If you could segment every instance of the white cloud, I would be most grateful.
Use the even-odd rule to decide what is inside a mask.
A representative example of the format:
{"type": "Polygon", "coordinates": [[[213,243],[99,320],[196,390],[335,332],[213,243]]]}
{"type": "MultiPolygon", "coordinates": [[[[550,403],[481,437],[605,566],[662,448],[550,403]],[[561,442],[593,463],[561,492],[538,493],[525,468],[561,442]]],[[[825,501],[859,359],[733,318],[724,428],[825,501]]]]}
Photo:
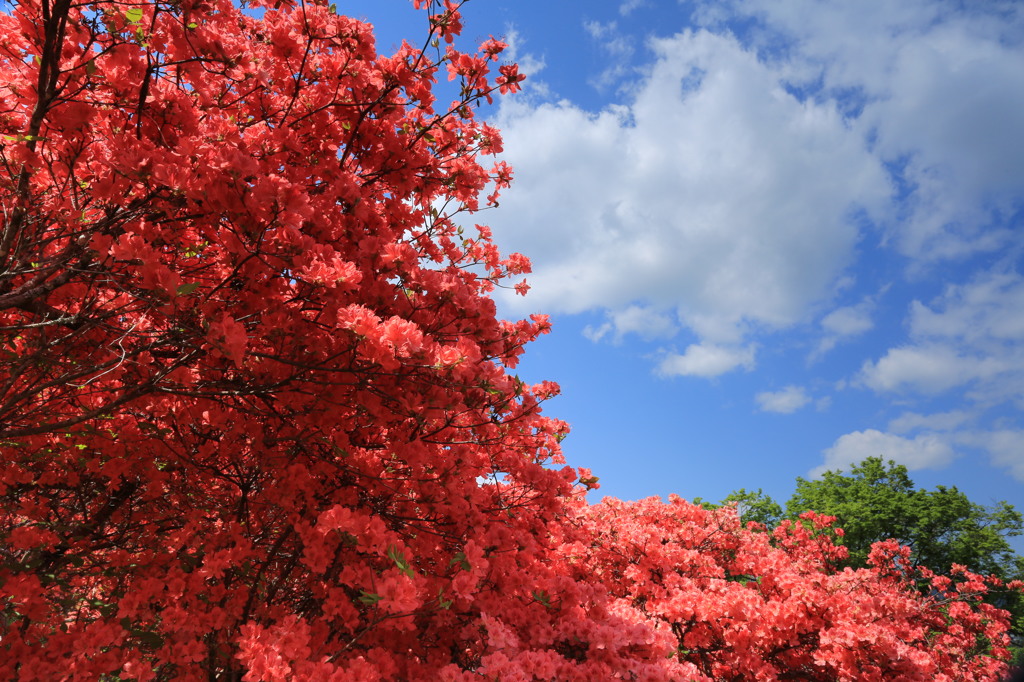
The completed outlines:
{"type": "Polygon", "coordinates": [[[898,167],[909,196],[903,212],[889,225],[901,251],[916,260],[959,257],[971,252],[995,250],[1013,237],[1004,217],[1013,214],[1024,188],[1024,137],[1019,134],[1020,111],[1024,109],[1024,55],[1020,38],[1024,33],[1024,15],[1018,2],[959,3],[931,0],[865,0],[856,3],[813,0],[747,0],[725,4],[717,0],[697,16],[713,26],[738,14],[757,18],[764,30],[754,34],[768,52],[781,36],[786,43],[797,43],[779,59],[793,82],[809,88],[817,97],[845,99],[852,127],[870,140],[875,154],[898,167]]]}
{"type": "Polygon", "coordinates": [[[849,336],[864,333],[873,327],[869,304],[861,304],[856,306],[849,306],[836,309],[823,318],[821,324],[825,330],[837,336],[849,336]]]}
{"type": "Polygon", "coordinates": [[[875,326],[871,315],[874,308],[874,301],[866,300],[856,305],[837,308],[822,318],[820,325],[825,333],[818,346],[812,355],[811,360],[815,360],[832,349],[842,340],[857,336],[870,330],[875,326]]]}
{"type": "Polygon", "coordinates": [[[982,405],[992,405],[1007,401],[1024,402],[1024,278],[1014,273],[985,273],[964,284],[947,286],[946,292],[927,305],[915,300],[910,309],[910,342],[891,349],[879,360],[865,363],[859,378],[863,384],[877,391],[914,391],[934,395],[960,387],[970,387],[969,398],[982,405]]]}
{"type": "Polygon", "coordinates": [[[965,283],[947,286],[943,294],[926,304],[915,300],[910,307],[909,323],[910,339],[905,345],[891,349],[878,361],[865,363],[859,381],[880,392],[900,391],[905,394],[945,395],[954,394],[966,407],[927,416],[909,411],[889,423],[889,430],[900,435],[914,432],[941,433],[946,442],[981,450],[987,453],[993,466],[1007,469],[1018,479],[1024,481],[1024,430],[1019,429],[1020,412],[1006,412],[1006,406],[1024,407],[1024,278],[1013,272],[988,273],[977,276],[965,283]],[[1000,418],[985,418],[989,411],[1000,418]]]}
{"type": "Polygon", "coordinates": [[[1024,278],[1015,273],[992,273],[983,275],[966,284],[948,286],[943,295],[927,306],[917,301],[913,303],[911,314],[911,329],[913,336],[952,339],[974,346],[996,349],[1008,342],[1017,343],[1024,339],[1024,278]]]}
{"type": "Polygon", "coordinates": [[[589,83],[599,91],[604,91],[622,80],[631,70],[630,61],[635,52],[634,40],[630,34],[621,31],[616,20],[605,23],[591,20],[585,21],[583,25],[586,32],[610,58],[610,64],[598,75],[590,79],[589,83]]]}
{"type": "Polygon", "coordinates": [[[539,79],[539,75],[546,67],[546,63],[543,57],[530,52],[525,51],[526,41],[514,26],[509,25],[503,38],[508,46],[501,57],[519,65],[519,72],[527,77],[523,82],[524,96],[528,97],[545,98],[550,97],[550,92],[546,83],[539,79]]]}
{"type": "Polygon", "coordinates": [[[976,435],[972,440],[986,449],[989,453],[994,466],[1007,468],[1017,480],[1024,481],[1024,430],[1016,429],[1001,429],[994,431],[976,435]]]}
{"type": "Polygon", "coordinates": [[[618,58],[627,58],[633,55],[634,49],[631,37],[621,31],[615,21],[604,23],[597,21],[590,20],[583,23],[585,30],[591,38],[598,42],[605,51],[618,58]]]}
{"type": "Polygon", "coordinates": [[[926,415],[910,412],[904,412],[901,416],[890,421],[888,427],[889,431],[898,434],[904,434],[919,430],[940,431],[952,431],[973,419],[976,415],[964,410],[955,410],[947,412],[926,415]]]}
{"type": "Polygon", "coordinates": [[[684,354],[672,353],[665,356],[659,364],[658,371],[662,376],[672,376],[679,375],[712,378],[740,368],[750,369],[754,366],[755,353],[753,348],[739,348],[702,344],[689,345],[684,354]]]}
{"type": "MultiPolygon", "coordinates": [[[[914,275],[937,274],[936,263],[983,252],[1018,258],[1020,237],[1012,228],[1024,201],[1024,136],[1017,133],[1024,106],[1024,10],[1018,2],[956,3],[943,0],[864,0],[855,4],[838,0],[711,0],[697,3],[696,15],[709,28],[650,41],[652,61],[618,103],[595,112],[539,94],[503,102],[496,123],[502,128],[517,183],[504,195],[501,210],[489,215],[502,250],[526,252],[534,262],[531,296],[499,301],[508,314],[604,312],[607,320],[586,330],[589,339],[619,342],[626,335],[669,340],[684,330],[697,338],[683,353],[662,351],[659,374],[708,377],[755,366],[754,347],[766,345],[764,336],[817,320],[809,361],[888,322],[878,295],[835,309],[838,293],[852,282],[850,266],[880,246],[900,252],[914,275]],[[740,28],[726,24],[739,17],[755,20],[740,28]]],[[[901,401],[959,393],[982,433],[986,408],[1011,402],[1024,404],[1024,280],[1003,267],[1002,274],[982,274],[949,289],[938,298],[915,301],[907,310],[907,336],[864,363],[849,383],[901,401]]],[[[623,76],[621,67],[641,55],[618,21],[586,25],[610,58],[605,85],[623,76]]],[[[944,429],[905,417],[889,428],[895,434],[944,429]]],[[[628,0],[618,5],[624,17],[642,3],[628,0]]],[[[855,286],[875,287],[860,271],[855,286]]]]}
{"type": "Polygon", "coordinates": [[[889,423],[889,433],[871,429],[849,433],[839,438],[832,447],[824,451],[825,462],[809,473],[816,477],[828,470],[846,469],[868,457],[880,457],[893,460],[911,470],[922,469],[937,469],[946,466],[966,448],[987,454],[993,466],[1007,469],[1014,478],[1024,482],[1024,430],[999,428],[991,430],[961,428],[975,419],[974,415],[959,410],[929,415],[907,413],[889,423]],[[912,438],[903,434],[919,430],[922,432],[912,438]]]}
{"type": "Polygon", "coordinates": [[[911,470],[930,468],[941,468],[949,464],[954,458],[956,454],[951,444],[939,434],[927,433],[911,438],[885,433],[872,429],[857,431],[841,436],[831,447],[824,451],[825,459],[824,463],[810,472],[811,476],[816,477],[829,470],[848,470],[851,465],[858,463],[868,457],[880,457],[893,460],[911,470]]]}
{"type": "Polygon", "coordinates": [[[619,7],[619,13],[623,16],[627,16],[637,9],[648,4],[646,0],[623,0],[619,7]]]}
{"type": "Polygon", "coordinates": [[[777,392],[761,392],[754,397],[761,411],[789,414],[797,411],[809,403],[810,399],[803,388],[798,386],[788,386],[777,392]]]}
{"type": "Polygon", "coordinates": [[[678,327],[671,317],[659,311],[640,306],[633,305],[620,310],[610,311],[608,315],[609,321],[595,328],[589,325],[583,331],[584,336],[595,342],[599,341],[607,335],[612,334],[614,340],[617,344],[625,334],[634,333],[647,340],[672,337],[677,333],[678,327]]]}
{"type": "Polygon", "coordinates": [[[594,309],[621,310],[640,301],[645,308],[673,314],[709,346],[741,346],[752,330],[782,329],[804,320],[813,306],[828,298],[854,253],[859,228],[850,215],[860,207],[872,212],[887,203],[890,190],[884,171],[832,104],[802,103],[783,90],[780,72],[764,64],[731,37],[689,32],[651,43],[657,58],[629,103],[592,114],[564,101],[533,106],[524,102],[503,104],[499,121],[517,180],[490,221],[504,250],[528,253],[535,264],[530,297],[502,302],[517,309],[573,313],[594,309]]]}
{"type": "Polygon", "coordinates": [[[945,345],[925,344],[890,349],[885,356],[875,362],[867,361],[863,365],[860,378],[865,385],[877,391],[890,391],[913,390],[928,394],[937,394],[967,383],[981,376],[989,376],[999,371],[998,363],[988,359],[962,355],[954,348],[945,345]]]}

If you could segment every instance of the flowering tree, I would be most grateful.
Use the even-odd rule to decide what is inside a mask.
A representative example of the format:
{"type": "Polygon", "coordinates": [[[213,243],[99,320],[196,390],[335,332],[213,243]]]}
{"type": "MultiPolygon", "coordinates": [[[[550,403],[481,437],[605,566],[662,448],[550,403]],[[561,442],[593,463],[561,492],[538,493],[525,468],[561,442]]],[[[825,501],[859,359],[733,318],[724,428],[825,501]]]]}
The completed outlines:
{"type": "Polygon", "coordinates": [[[540,466],[553,459],[565,425],[539,417],[537,403],[554,388],[525,386],[509,373],[524,343],[547,330],[547,321],[499,322],[488,294],[496,281],[528,269],[521,255],[501,260],[484,226],[464,233],[452,217],[492,204],[510,176],[504,164],[482,162],[502,148],[497,131],[474,118],[474,104],[519,87],[515,65],[492,66],[505,45],[491,38],[473,53],[452,46],[460,27],[459,2],[430,3],[427,45],[378,56],[369,25],[338,15],[324,3],[282,3],[247,13],[230,1],[86,2],[27,0],[0,17],[0,193],[4,212],[0,256],[0,442],[4,451],[0,473],[0,677],[97,679],[105,674],[144,679],[282,679],[289,675],[362,679],[414,675],[413,668],[471,667],[479,610],[471,606],[477,585],[493,571],[507,599],[523,593],[490,564],[523,562],[537,549],[575,475],[540,466]],[[430,89],[440,73],[461,85],[457,101],[439,108],[430,89]]]}
{"type": "Polygon", "coordinates": [[[734,508],[710,510],[674,497],[667,505],[656,498],[628,504],[611,499],[585,509],[580,518],[593,535],[588,543],[566,548],[583,579],[601,579],[623,606],[637,610],[657,631],[672,633],[671,657],[693,664],[707,680],[942,680],[1000,680],[1006,670],[1008,614],[981,600],[992,586],[1001,586],[1000,579],[975,575],[960,567],[949,578],[912,566],[908,548],[891,541],[875,544],[868,568],[837,570],[847,550],[832,543],[834,518],[807,512],[798,523],[786,520],[771,533],[754,522],[743,528],[734,508]],[[931,583],[926,595],[916,588],[921,580],[931,583]]]}
{"type": "MultiPolygon", "coordinates": [[[[688,571],[672,552],[706,549],[719,564],[723,553],[766,550],[768,540],[717,513],[726,530],[694,546],[695,525],[643,530],[646,517],[678,521],[681,504],[588,507],[580,495],[597,479],[563,466],[558,444],[568,427],[540,415],[539,403],[558,387],[525,385],[511,373],[525,344],[549,328],[541,315],[518,323],[498,320],[489,294],[500,281],[529,271],[525,257],[500,257],[484,225],[465,230],[457,222],[494,203],[511,170],[488,158],[501,150],[499,132],[473,116],[475,104],[520,87],[515,65],[497,63],[504,45],[493,37],[471,52],[458,49],[461,1],[414,0],[430,19],[425,43],[380,56],[368,25],[336,14],[326,3],[283,0],[240,7],[229,0],[94,1],[23,0],[0,16],[0,678],[24,680],[505,680],[700,679],[738,668],[727,645],[692,632],[685,614],[654,609],[654,577],[688,571]],[[439,106],[432,91],[438,77],[455,81],[455,101],[439,106]]],[[[952,665],[980,679],[998,667],[1001,625],[998,615],[960,598],[947,602],[948,625],[909,641],[908,655],[961,627],[988,638],[991,646],[948,654],[952,665]]],[[[773,541],[801,561],[774,581],[807,581],[820,594],[822,544],[796,530],[773,541]]],[[[774,666],[797,659],[758,643],[735,655],[774,666]]],[[[861,578],[881,596],[899,595],[899,581],[880,569],[861,578]]],[[[777,612],[764,608],[760,627],[771,632],[777,612]]],[[[743,568],[769,582],[773,565],[743,568]]],[[[722,590],[693,576],[712,602],[722,590]]],[[[814,632],[823,621],[814,616],[799,632],[814,632]]]]}

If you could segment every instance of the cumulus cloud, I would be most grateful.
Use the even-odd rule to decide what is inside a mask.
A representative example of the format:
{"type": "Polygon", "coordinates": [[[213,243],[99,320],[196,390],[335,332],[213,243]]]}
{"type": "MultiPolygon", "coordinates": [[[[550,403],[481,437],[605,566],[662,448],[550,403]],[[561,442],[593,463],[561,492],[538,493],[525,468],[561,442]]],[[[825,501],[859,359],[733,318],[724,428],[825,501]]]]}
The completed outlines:
{"type": "Polygon", "coordinates": [[[907,196],[900,215],[889,226],[901,251],[915,259],[936,260],[1000,248],[1013,237],[1005,218],[1018,210],[1024,186],[1024,136],[1019,135],[1019,113],[1024,107],[1024,51],[1020,50],[1024,16],[1019,4],[1007,2],[961,4],[931,0],[842,2],[749,0],[722,3],[716,0],[713,11],[697,12],[710,27],[739,14],[759,20],[763,30],[755,36],[765,54],[780,40],[795,47],[774,58],[789,71],[789,80],[816,98],[835,98],[844,103],[852,127],[871,141],[873,152],[886,161],[907,196]]]}
{"type": "MultiPolygon", "coordinates": [[[[816,361],[840,345],[848,354],[893,323],[888,345],[852,360],[853,371],[835,385],[866,389],[898,409],[883,430],[865,429],[841,435],[826,452],[817,473],[881,454],[915,469],[944,466],[960,453],[982,456],[1024,481],[1024,280],[1016,269],[1021,252],[1020,217],[1024,208],[1024,138],[1017,129],[1024,104],[1024,9],[1019,2],[956,3],[951,0],[862,0],[701,0],[687,4],[700,28],[649,41],[650,65],[613,106],[590,112],[568,101],[535,96],[501,105],[499,120],[518,179],[492,223],[501,247],[530,254],[535,266],[530,298],[500,301],[513,312],[603,312],[605,319],[585,331],[591,340],[619,342],[629,334],[669,346],[680,333],[696,338],[684,351],[661,350],[658,374],[708,378],[756,368],[757,349],[774,349],[781,330],[811,331],[813,339],[784,340],[816,361]],[[896,254],[909,277],[893,286],[892,269],[852,267],[862,258],[874,264],[896,254]]],[[[612,83],[643,54],[618,28],[629,21],[587,25],[612,64],[600,77],[612,83]]],[[[754,396],[759,409],[785,413],[830,402],[794,385],[754,396]]],[[[628,0],[619,5],[624,17],[641,3],[628,0]]]]}
{"type": "Polygon", "coordinates": [[[614,313],[636,304],[674,318],[698,336],[700,352],[672,355],[663,364],[663,372],[709,376],[692,370],[695,362],[705,367],[708,347],[735,360],[710,365],[746,368],[753,354],[722,353],[720,349],[744,347],[751,330],[783,329],[805,319],[811,307],[827,299],[851,259],[860,234],[856,216],[883,210],[891,191],[884,169],[847,125],[833,103],[804,102],[785,91],[782,75],[730,36],[697,31],[651,42],[655,61],[629,101],[592,114],[566,101],[504,103],[498,120],[517,179],[491,221],[503,249],[529,253],[535,265],[528,300],[505,299],[504,304],[526,310],[573,313],[597,309],[610,310],[609,325],[620,333],[627,332],[614,313]]]}
{"type": "Polygon", "coordinates": [[[784,414],[790,414],[806,406],[811,400],[802,387],[796,386],[788,386],[777,392],[762,392],[755,395],[755,400],[762,411],[784,414]]]}
{"type": "Polygon", "coordinates": [[[739,368],[750,369],[754,366],[755,354],[754,348],[744,348],[728,347],[705,344],[694,344],[689,346],[683,354],[671,353],[664,356],[658,366],[658,372],[664,376],[694,376],[708,378],[716,377],[739,368]]]}
{"type": "MultiPolygon", "coordinates": [[[[617,22],[613,21],[603,23],[591,20],[584,22],[584,29],[603,51],[611,57],[611,64],[598,75],[590,80],[590,84],[599,90],[604,90],[618,82],[630,71],[629,63],[635,52],[635,47],[633,37],[620,30],[617,22]]],[[[629,12],[623,12],[624,17],[629,12]]]]}
{"type": "Polygon", "coordinates": [[[831,312],[822,319],[821,325],[827,331],[837,336],[849,336],[859,334],[869,330],[874,326],[871,319],[870,308],[868,304],[861,304],[856,306],[841,307],[831,312]]]}
{"type": "Polygon", "coordinates": [[[885,356],[876,361],[865,361],[861,371],[861,379],[865,385],[877,391],[897,391],[906,389],[933,394],[940,393],[967,382],[983,373],[990,374],[998,369],[992,363],[980,358],[961,355],[956,349],[945,345],[926,344],[900,347],[888,350],[885,356]]]}
{"type": "Polygon", "coordinates": [[[956,454],[951,444],[942,435],[933,433],[924,433],[912,438],[882,432],[872,429],[844,434],[829,448],[824,452],[825,459],[824,463],[810,472],[811,476],[816,477],[829,470],[848,470],[851,465],[858,463],[869,457],[880,457],[893,460],[905,466],[910,470],[942,468],[951,462],[956,454]]]}
{"type": "Polygon", "coordinates": [[[624,0],[619,7],[619,13],[623,16],[627,16],[637,9],[648,4],[645,0],[624,0]]]}
{"type": "Polygon", "coordinates": [[[672,337],[678,332],[678,327],[671,317],[657,310],[640,306],[632,305],[620,310],[611,311],[608,315],[609,320],[603,324],[596,327],[589,325],[584,329],[584,335],[592,341],[599,341],[607,335],[612,334],[616,342],[620,342],[624,334],[634,333],[647,340],[672,337]]]}
{"type": "Polygon", "coordinates": [[[540,98],[545,98],[551,96],[547,85],[539,76],[547,67],[545,59],[526,49],[526,40],[514,26],[509,26],[503,38],[507,45],[502,57],[518,64],[520,73],[526,76],[523,87],[525,96],[540,98]]]}
{"type": "Polygon", "coordinates": [[[1005,407],[1021,409],[1024,403],[1024,278],[1014,272],[988,272],[976,276],[967,282],[948,286],[942,294],[929,302],[914,301],[910,306],[908,343],[889,350],[879,360],[865,363],[859,379],[864,385],[881,392],[898,391],[905,395],[923,394],[929,396],[959,392],[959,398],[968,406],[964,409],[930,415],[907,413],[889,423],[889,429],[899,434],[922,428],[948,432],[949,441],[987,453],[994,466],[1008,469],[1018,480],[1024,480],[1024,430],[1014,425],[1020,423],[1019,412],[1006,412],[1005,407]],[[989,411],[1001,417],[987,420],[983,417],[989,411]]]}
{"type": "Polygon", "coordinates": [[[970,387],[967,397],[982,405],[991,405],[1010,400],[1020,405],[1024,400],[1024,297],[1024,278],[1015,273],[984,273],[963,284],[949,285],[943,294],[927,304],[915,300],[910,307],[910,339],[906,344],[888,350],[882,358],[864,363],[860,377],[863,384],[877,391],[911,391],[934,395],[960,387],[970,387]]]}
{"type": "MultiPolygon", "coordinates": [[[[1020,253],[1019,223],[1024,195],[1024,138],[1018,131],[1024,96],[1024,8],[1014,2],[963,3],[929,0],[843,2],[839,0],[697,0],[695,17],[706,27],[649,41],[650,62],[644,72],[635,71],[641,44],[618,31],[628,20],[586,26],[610,61],[592,82],[603,88],[640,72],[614,104],[593,112],[537,88],[528,97],[502,103],[498,119],[517,180],[491,221],[502,249],[527,253],[535,263],[530,297],[499,301],[510,314],[603,312],[605,318],[584,332],[593,341],[618,343],[631,334],[669,347],[679,334],[695,337],[682,352],[664,349],[656,355],[658,375],[706,378],[755,369],[758,349],[771,348],[777,332],[796,329],[814,334],[797,342],[814,362],[841,345],[848,354],[875,329],[895,322],[888,306],[899,305],[903,325],[887,346],[851,360],[855,372],[836,384],[867,389],[882,401],[903,403],[885,426],[842,434],[826,451],[815,474],[881,455],[915,469],[944,467],[958,455],[980,456],[1024,481],[1024,430],[1019,412],[1024,400],[1024,281],[1013,267],[1020,253]],[[883,283],[849,267],[878,249],[900,256],[914,282],[941,276],[951,283],[944,290],[895,286],[917,300],[896,302],[883,283]],[[961,404],[931,412],[927,409],[951,399],[961,404]]],[[[759,410],[791,414],[812,404],[825,410],[831,400],[795,385],[755,395],[759,410]]],[[[625,17],[642,3],[628,0],[619,5],[625,17]]]]}

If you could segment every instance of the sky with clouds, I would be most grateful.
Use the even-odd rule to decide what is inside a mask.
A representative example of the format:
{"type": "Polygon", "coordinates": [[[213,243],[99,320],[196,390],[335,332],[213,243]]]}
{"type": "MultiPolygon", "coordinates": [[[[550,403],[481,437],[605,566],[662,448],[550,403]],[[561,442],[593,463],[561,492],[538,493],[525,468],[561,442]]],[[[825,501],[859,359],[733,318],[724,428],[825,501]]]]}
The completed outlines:
{"type": "MultiPolygon", "coordinates": [[[[628,498],[671,493],[716,499],[741,486],[788,498],[795,480],[879,454],[906,465],[921,485],[956,485],[982,504],[1004,499],[1024,508],[1024,5],[1016,1],[846,0],[607,1],[474,0],[464,7],[468,40],[503,35],[528,78],[524,92],[485,112],[503,131],[506,159],[515,169],[515,182],[496,210],[483,215],[503,250],[523,252],[534,262],[528,297],[498,294],[500,310],[507,316],[549,313],[555,330],[528,350],[521,373],[533,380],[553,379],[564,389],[546,411],[573,424],[564,446],[571,464],[593,468],[605,493],[628,498]]],[[[378,26],[381,51],[405,37],[422,36],[424,23],[402,0],[345,3],[378,26]]]]}

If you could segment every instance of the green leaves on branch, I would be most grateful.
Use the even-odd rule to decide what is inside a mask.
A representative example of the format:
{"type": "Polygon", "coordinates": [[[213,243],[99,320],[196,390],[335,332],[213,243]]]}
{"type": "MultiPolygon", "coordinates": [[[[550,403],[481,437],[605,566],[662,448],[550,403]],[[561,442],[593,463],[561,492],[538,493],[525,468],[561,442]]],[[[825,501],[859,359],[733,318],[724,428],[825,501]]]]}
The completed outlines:
{"type": "Polygon", "coordinates": [[[395,564],[398,569],[408,577],[410,578],[414,577],[415,573],[406,559],[396,546],[392,545],[387,548],[387,555],[395,564]]]}

